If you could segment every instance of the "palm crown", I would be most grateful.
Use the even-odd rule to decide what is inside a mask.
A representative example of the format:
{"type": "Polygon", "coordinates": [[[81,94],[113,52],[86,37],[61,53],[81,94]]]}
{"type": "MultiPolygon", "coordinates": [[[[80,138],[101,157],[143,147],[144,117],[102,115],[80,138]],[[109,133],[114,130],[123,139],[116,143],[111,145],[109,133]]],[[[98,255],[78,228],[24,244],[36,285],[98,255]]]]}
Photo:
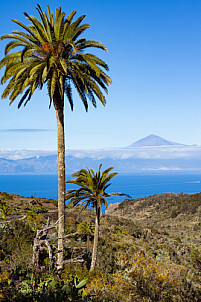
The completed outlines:
{"type": "MultiPolygon", "coordinates": [[[[102,93],[101,88],[107,93],[107,87],[111,82],[110,77],[106,75],[105,70],[107,71],[108,67],[106,63],[95,55],[88,53],[83,53],[83,50],[91,47],[100,48],[106,51],[106,47],[102,43],[78,37],[91,25],[81,23],[85,16],[83,15],[73,22],[76,11],[71,12],[66,18],[64,12],[61,12],[61,8],[55,10],[55,16],[50,10],[49,6],[47,6],[47,11],[42,12],[41,7],[37,4],[37,10],[40,16],[40,21],[34,17],[24,13],[30,24],[27,26],[16,20],[12,20],[25,30],[25,32],[16,30],[9,34],[1,36],[1,40],[6,39],[12,39],[5,47],[5,56],[0,62],[0,68],[6,65],[6,69],[0,83],[4,83],[9,80],[7,86],[2,95],[2,98],[9,97],[11,103],[15,100],[18,95],[23,94],[17,107],[19,108],[22,104],[26,105],[37,88],[42,89],[44,84],[47,83],[49,98],[50,96],[50,106],[53,99],[55,92],[62,101],[65,93],[73,110],[73,103],[71,82],[77,91],[87,111],[88,105],[87,100],[90,100],[95,107],[96,105],[95,96],[99,99],[104,106],[105,104],[105,99],[102,93]],[[17,47],[21,47],[16,52],[10,52],[17,47]]],[[[59,105],[54,101],[55,106],[59,105]]]]}
{"type": "Polygon", "coordinates": [[[85,207],[92,206],[95,208],[97,207],[101,209],[103,203],[107,209],[108,205],[106,197],[120,195],[120,193],[106,193],[106,189],[111,185],[108,183],[114,176],[119,174],[114,172],[110,173],[113,168],[111,167],[102,172],[102,174],[100,170],[102,165],[100,165],[99,168],[95,174],[93,169],[88,169],[86,166],[86,169],[82,169],[72,175],[72,176],[77,178],[66,182],[78,185],[80,188],[76,189],[68,190],[66,194],[66,200],[70,200],[74,206],[78,205],[84,205],[85,207]]]}

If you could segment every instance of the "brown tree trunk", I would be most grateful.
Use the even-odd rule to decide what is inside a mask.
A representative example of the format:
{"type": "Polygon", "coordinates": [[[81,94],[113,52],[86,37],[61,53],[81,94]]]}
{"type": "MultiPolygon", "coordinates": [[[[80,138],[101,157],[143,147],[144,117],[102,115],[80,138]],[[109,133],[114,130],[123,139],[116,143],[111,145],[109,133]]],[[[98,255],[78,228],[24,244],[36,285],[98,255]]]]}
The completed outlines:
{"type": "Polygon", "coordinates": [[[95,267],[97,258],[98,244],[99,231],[100,221],[100,210],[96,208],[95,211],[96,214],[95,219],[95,226],[94,239],[93,248],[92,259],[91,264],[90,271],[93,271],[95,267]]]}
{"type": "Polygon", "coordinates": [[[58,225],[58,261],[57,266],[59,270],[63,268],[64,254],[64,239],[63,241],[64,233],[65,211],[65,148],[64,125],[64,101],[61,97],[60,94],[55,92],[53,99],[56,112],[57,124],[57,140],[58,162],[58,219],[60,219],[58,225]]]}

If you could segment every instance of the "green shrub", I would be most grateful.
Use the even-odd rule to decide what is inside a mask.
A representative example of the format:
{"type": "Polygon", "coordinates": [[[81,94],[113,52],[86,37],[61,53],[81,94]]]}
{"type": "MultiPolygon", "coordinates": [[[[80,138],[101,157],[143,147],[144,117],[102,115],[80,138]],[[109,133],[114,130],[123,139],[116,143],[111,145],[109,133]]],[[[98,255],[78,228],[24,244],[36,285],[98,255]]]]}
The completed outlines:
{"type": "Polygon", "coordinates": [[[0,201],[0,218],[6,218],[10,212],[10,208],[5,201],[1,200],[0,201]]]}
{"type": "Polygon", "coordinates": [[[53,301],[58,302],[69,301],[82,301],[86,295],[85,290],[86,284],[86,280],[84,279],[80,281],[77,277],[72,277],[69,279],[64,281],[59,278],[52,275],[48,277],[42,278],[40,276],[34,275],[32,268],[27,271],[26,279],[21,282],[15,290],[15,294],[12,301],[31,301],[44,302],[48,301],[49,302],[53,301]]]}
{"type": "Polygon", "coordinates": [[[196,267],[200,269],[201,269],[201,252],[197,250],[194,250],[191,254],[191,260],[196,267]]]}

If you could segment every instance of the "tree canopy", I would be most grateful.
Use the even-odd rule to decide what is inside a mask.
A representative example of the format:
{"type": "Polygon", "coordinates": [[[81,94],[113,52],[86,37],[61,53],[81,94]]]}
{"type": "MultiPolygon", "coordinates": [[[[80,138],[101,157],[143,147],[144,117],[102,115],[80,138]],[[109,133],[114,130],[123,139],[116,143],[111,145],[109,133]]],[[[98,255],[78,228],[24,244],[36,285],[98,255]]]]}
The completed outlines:
{"type": "Polygon", "coordinates": [[[47,84],[49,98],[50,96],[50,106],[55,92],[56,91],[62,97],[65,93],[72,109],[73,109],[72,84],[77,91],[87,111],[88,108],[88,99],[96,107],[96,96],[104,106],[106,101],[101,89],[107,93],[107,87],[111,82],[111,78],[104,72],[108,70],[108,66],[104,61],[95,55],[90,53],[84,53],[83,51],[89,48],[99,48],[106,51],[106,47],[102,43],[92,40],[88,40],[79,37],[83,32],[91,26],[88,24],[81,24],[85,17],[84,14],[74,21],[72,21],[77,11],[73,11],[66,17],[65,13],[61,11],[61,7],[55,10],[55,14],[52,12],[47,4],[47,12],[42,10],[39,4],[36,8],[40,16],[40,20],[33,16],[23,13],[30,24],[28,26],[19,21],[12,19],[23,31],[19,30],[15,30],[10,34],[2,35],[1,40],[8,39],[12,40],[5,46],[5,55],[0,62],[0,68],[7,66],[0,82],[3,84],[9,81],[2,95],[2,98],[10,97],[10,105],[20,94],[21,96],[18,106],[19,108],[22,104],[26,105],[31,98],[36,89],[42,89],[44,84],[47,84]]]}

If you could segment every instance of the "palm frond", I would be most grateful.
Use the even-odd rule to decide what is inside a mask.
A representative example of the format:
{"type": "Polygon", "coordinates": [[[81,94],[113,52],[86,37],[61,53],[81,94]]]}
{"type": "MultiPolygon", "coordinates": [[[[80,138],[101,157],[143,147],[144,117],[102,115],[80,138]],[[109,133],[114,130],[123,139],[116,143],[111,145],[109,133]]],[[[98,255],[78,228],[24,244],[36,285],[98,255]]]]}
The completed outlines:
{"type": "MultiPolygon", "coordinates": [[[[36,42],[37,40],[37,38],[32,30],[21,22],[14,19],[11,19],[12,21],[20,26],[26,30],[24,31],[27,31],[32,37],[36,42]]],[[[5,36],[2,36],[1,39],[4,39],[5,36]]]]}
{"type": "Polygon", "coordinates": [[[78,187],[80,188],[71,190],[67,190],[66,195],[66,200],[71,200],[74,206],[81,205],[85,204],[86,202],[90,205],[97,211],[102,211],[102,204],[107,208],[108,206],[107,197],[114,196],[124,196],[129,197],[129,195],[121,193],[106,193],[106,189],[110,186],[109,180],[119,173],[110,173],[113,168],[112,167],[108,168],[101,173],[102,164],[100,164],[98,169],[95,173],[93,169],[86,167],[76,172],[71,176],[74,178],[66,182],[79,186],[78,187]]]}
{"type": "Polygon", "coordinates": [[[87,112],[89,100],[95,108],[97,99],[105,106],[106,100],[102,92],[108,93],[107,87],[111,82],[111,78],[104,72],[109,70],[107,64],[98,57],[90,53],[83,54],[83,51],[88,48],[99,48],[106,51],[106,47],[102,43],[92,40],[87,40],[81,36],[91,25],[82,23],[86,15],[82,15],[76,19],[74,19],[76,11],[72,11],[66,18],[60,7],[53,13],[47,4],[47,10],[42,11],[41,7],[38,3],[36,7],[39,17],[32,16],[25,12],[24,14],[30,25],[26,25],[15,19],[11,20],[20,27],[20,30],[15,30],[10,34],[3,35],[0,39],[2,40],[6,39],[10,40],[5,47],[5,55],[0,61],[0,69],[6,66],[4,73],[1,79],[1,83],[8,83],[2,94],[2,98],[9,97],[11,103],[19,96],[19,104],[26,104],[28,99],[30,99],[36,89],[42,89],[44,84],[47,83],[47,88],[51,106],[54,97],[63,99],[64,93],[73,111],[73,96],[71,87],[73,84],[87,112]]]}
{"type": "Polygon", "coordinates": [[[73,111],[73,103],[72,90],[70,85],[70,81],[69,80],[65,82],[65,85],[64,90],[67,97],[72,111],[73,111]]]}

